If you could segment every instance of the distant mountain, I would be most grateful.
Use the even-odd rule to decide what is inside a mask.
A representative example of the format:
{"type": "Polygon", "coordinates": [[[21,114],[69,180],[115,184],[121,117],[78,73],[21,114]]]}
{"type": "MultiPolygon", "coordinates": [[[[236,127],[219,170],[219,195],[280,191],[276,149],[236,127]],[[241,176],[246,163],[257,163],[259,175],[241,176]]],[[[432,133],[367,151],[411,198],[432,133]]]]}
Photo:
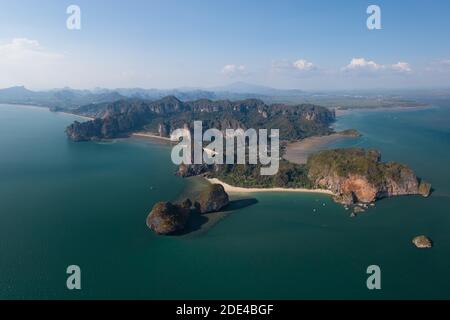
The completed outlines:
{"type": "Polygon", "coordinates": [[[250,84],[243,82],[236,82],[228,85],[208,88],[199,88],[187,87],[171,89],[154,89],[132,88],[119,88],[112,90],[101,88],[97,88],[92,91],[94,93],[104,93],[114,91],[125,97],[152,100],[157,100],[167,96],[175,96],[182,101],[186,101],[200,99],[209,99],[213,100],[222,99],[238,100],[247,99],[269,99],[272,97],[283,97],[304,96],[305,92],[296,89],[291,90],[277,89],[265,86],[250,84]]]}
{"type": "Polygon", "coordinates": [[[76,90],[68,88],[59,89],[55,89],[47,91],[31,91],[22,86],[0,89],[0,103],[20,104],[41,106],[49,108],[56,111],[61,110],[68,110],[80,107],[80,106],[92,103],[113,102],[125,98],[117,92],[108,90],[102,92],[96,93],[86,90],[76,90]]]}
{"type": "Polygon", "coordinates": [[[131,98],[138,98],[142,99],[155,100],[160,99],[167,96],[175,96],[181,100],[188,101],[186,100],[201,99],[215,99],[216,97],[214,92],[198,89],[192,89],[188,88],[182,89],[173,89],[167,90],[153,89],[131,88],[120,88],[115,90],[116,91],[123,96],[131,98]]]}
{"type": "Polygon", "coordinates": [[[11,100],[11,101],[23,99],[30,99],[35,96],[35,92],[31,91],[27,89],[23,86],[16,86],[10,88],[0,89],[0,101],[7,100],[11,100]]]}
{"type": "Polygon", "coordinates": [[[48,107],[53,110],[69,110],[92,104],[108,103],[127,98],[155,101],[168,96],[174,96],[183,101],[190,101],[202,99],[217,100],[235,100],[258,99],[263,101],[267,104],[279,103],[295,105],[300,104],[315,104],[333,108],[367,108],[420,106],[426,104],[450,105],[450,90],[425,90],[401,91],[397,90],[347,91],[333,92],[329,91],[319,92],[308,92],[296,89],[286,90],[251,84],[243,82],[236,82],[225,86],[213,87],[206,89],[187,87],[172,89],[116,88],[118,89],[97,88],[90,90],[79,90],[68,88],[62,88],[45,91],[31,91],[22,86],[0,89],[0,103],[24,104],[48,107]]]}

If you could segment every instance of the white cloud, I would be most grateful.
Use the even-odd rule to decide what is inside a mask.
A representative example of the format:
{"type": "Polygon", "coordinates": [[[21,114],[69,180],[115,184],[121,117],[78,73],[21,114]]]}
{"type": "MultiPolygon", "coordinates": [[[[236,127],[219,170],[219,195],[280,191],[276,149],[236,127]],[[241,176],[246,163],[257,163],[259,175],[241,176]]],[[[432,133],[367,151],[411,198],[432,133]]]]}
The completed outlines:
{"type": "Polygon", "coordinates": [[[246,67],[244,65],[240,65],[231,64],[227,65],[226,65],[222,68],[221,73],[227,76],[232,77],[243,75],[246,75],[247,73],[246,67]]]}
{"type": "Polygon", "coordinates": [[[288,76],[292,78],[307,77],[314,75],[317,75],[317,73],[320,69],[313,63],[305,59],[302,58],[292,62],[288,60],[282,60],[272,61],[271,72],[275,74],[288,76]]]}
{"type": "Polygon", "coordinates": [[[374,61],[363,58],[353,58],[349,64],[342,69],[342,71],[347,72],[355,71],[361,73],[372,73],[381,72],[392,71],[400,73],[408,73],[412,72],[411,66],[406,62],[398,62],[394,64],[388,65],[379,64],[374,61]]]}
{"type": "Polygon", "coordinates": [[[438,64],[442,66],[450,66],[450,59],[444,59],[440,61],[439,62],[438,64]]]}
{"type": "Polygon", "coordinates": [[[311,62],[308,61],[304,59],[299,59],[293,63],[293,67],[300,71],[310,71],[316,69],[315,65],[311,62]]]}
{"type": "Polygon", "coordinates": [[[349,64],[345,67],[343,69],[344,71],[355,70],[370,70],[375,71],[379,70],[383,68],[384,67],[380,65],[373,61],[370,61],[363,58],[353,58],[349,64]]]}
{"type": "Polygon", "coordinates": [[[405,72],[407,73],[412,71],[411,67],[410,67],[409,63],[403,62],[399,62],[390,66],[392,70],[400,72],[405,72]]]}

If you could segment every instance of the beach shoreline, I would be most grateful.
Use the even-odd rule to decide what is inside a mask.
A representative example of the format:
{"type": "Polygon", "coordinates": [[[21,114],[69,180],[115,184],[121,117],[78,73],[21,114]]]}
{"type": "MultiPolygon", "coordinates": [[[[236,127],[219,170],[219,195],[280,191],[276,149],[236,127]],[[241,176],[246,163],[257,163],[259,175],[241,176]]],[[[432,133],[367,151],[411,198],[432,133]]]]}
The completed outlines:
{"type": "MultiPolygon", "coordinates": [[[[56,111],[53,113],[67,115],[78,117],[85,120],[90,121],[94,120],[96,119],[91,117],[80,115],[75,114],[63,111],[56,111]]],[[[51,110],[48,111],[52,112],[51,110]]]]}
{"type": "Polygon", "coordinates": [[[313,193],[324,194],[334,196],[334,193],[328,190],[320,189],[293,188],[250,188],[238,187],[232,186],[216,178],[204,178],[212,184],[221,184],[224,188],[226,192],[231,194],[254,193],[276,193],[280,192],[301,193],[313,193]]]}
{"type": "Polygon", "coordinates": [[[288,143],[286,147],[286,151],[282,158],[288,161],[297,164],[306,164],[309,156],[314,153],[322,150],[328,145],[343,139],[357,138],[357,136],[349,135],[337,132],[329,135],[323,136],[314,136],[306,138],[301,140],[288,143]]]}
{"type": "Polygon", "coordinates": [[[170,139],[170,138],[158,136],[158,135],[149,134],[149,133],[138,132],[136,133],[132,133],[131,136],[134,137],[147,139],[151,141],[152,140],[156,140],[159,142],[164,142],[170,144],[175,142],[170,139]]]}
{"type": "Polygon", "coordinates": [[[379,107],[358,107],[342,109],[338,108],[334,108],[335,112],[337,118],[343,116],[356,112],[391,112],[406,111],[404,112],[413,111],[419,111],[421,110],[433,108],[433,105],[424,105],[422,106],[409,106],[411,107],[405,106],[385,107],[381,106],[379,107]]]}

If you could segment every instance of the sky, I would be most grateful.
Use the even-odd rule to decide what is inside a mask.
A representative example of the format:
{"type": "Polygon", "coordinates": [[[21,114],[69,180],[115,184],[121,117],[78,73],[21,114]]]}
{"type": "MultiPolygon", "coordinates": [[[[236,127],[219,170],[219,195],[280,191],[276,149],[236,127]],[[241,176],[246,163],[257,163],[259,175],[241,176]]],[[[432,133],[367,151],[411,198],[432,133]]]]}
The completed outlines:
{"type": "Polygon", "coordinates": [[[319,90],[450,87],[450,1],[446,0],[333,0],[117,0],[113,1],[99,0],[0,0],[0,88],[23,85],[31,89],[43,89],[67,87],[90,89],[97,87],[118,88],[134,87],[167,89],[184,87],[208,88],[240,81],[255,84],[288,89],[319,90]],[[81,11],[81,30],[69,30],[65,23],[70,15],[66,11],[70,5],[77,5],[81,11]],[[378,5],[381,11],[381,29],[369,30],[366,22],[370,15],[366,12],[369,5],[378,5]]]}

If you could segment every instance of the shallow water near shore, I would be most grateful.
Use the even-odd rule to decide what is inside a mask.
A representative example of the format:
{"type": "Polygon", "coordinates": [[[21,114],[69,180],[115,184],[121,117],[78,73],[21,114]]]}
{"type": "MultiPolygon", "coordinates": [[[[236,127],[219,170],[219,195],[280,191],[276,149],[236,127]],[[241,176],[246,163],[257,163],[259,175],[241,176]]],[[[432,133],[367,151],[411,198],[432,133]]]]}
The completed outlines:
{"type": "Polygon", "coordinates": [[[376,207],[353,219],[343,207],[333,203],[329,196],[318,194],[280,193],[242,195],[236,198],[256,200],[213,221],[212,225],[193,233],[177,237],[162,237],[154,235],[145,225],[145,218],[155,202],[181,198],[196,191],[198,181],[187,181],[173,175],[175,167],[170,160],[170,147],[140,139],[119,140],[106,144],[68,142],[63,129],[77,117],[39,109],[0,105],[0,298],[74,299],[79,298],[142,298],[155,299],[272,298],[277,299],[340,298],[378,299],[399,298],[450,298],[450,167],[450,109],[441,108],[404,112],[353,112],[340,117],[336,125],[337,130],[356,128],[364,135],[359,139],[338,142],[335,146],[374,147],[381,150],[384,160],[395,160],[409,164],[419,175],[433,184],[435,191],[430,198],[402,197],[380,201],[376,207]],[[66,290],[66,267],[72,264],[80,265],[82,272],[82,291],[66,290]],[[382,273],[382,291],[369,291],[366,286],[367,267],[374,264],[379,265],[382,273]],[[415,249],[411,243],[412,237],[424,233],[434,240],[435,248],[423,251],[415,249]]]}

